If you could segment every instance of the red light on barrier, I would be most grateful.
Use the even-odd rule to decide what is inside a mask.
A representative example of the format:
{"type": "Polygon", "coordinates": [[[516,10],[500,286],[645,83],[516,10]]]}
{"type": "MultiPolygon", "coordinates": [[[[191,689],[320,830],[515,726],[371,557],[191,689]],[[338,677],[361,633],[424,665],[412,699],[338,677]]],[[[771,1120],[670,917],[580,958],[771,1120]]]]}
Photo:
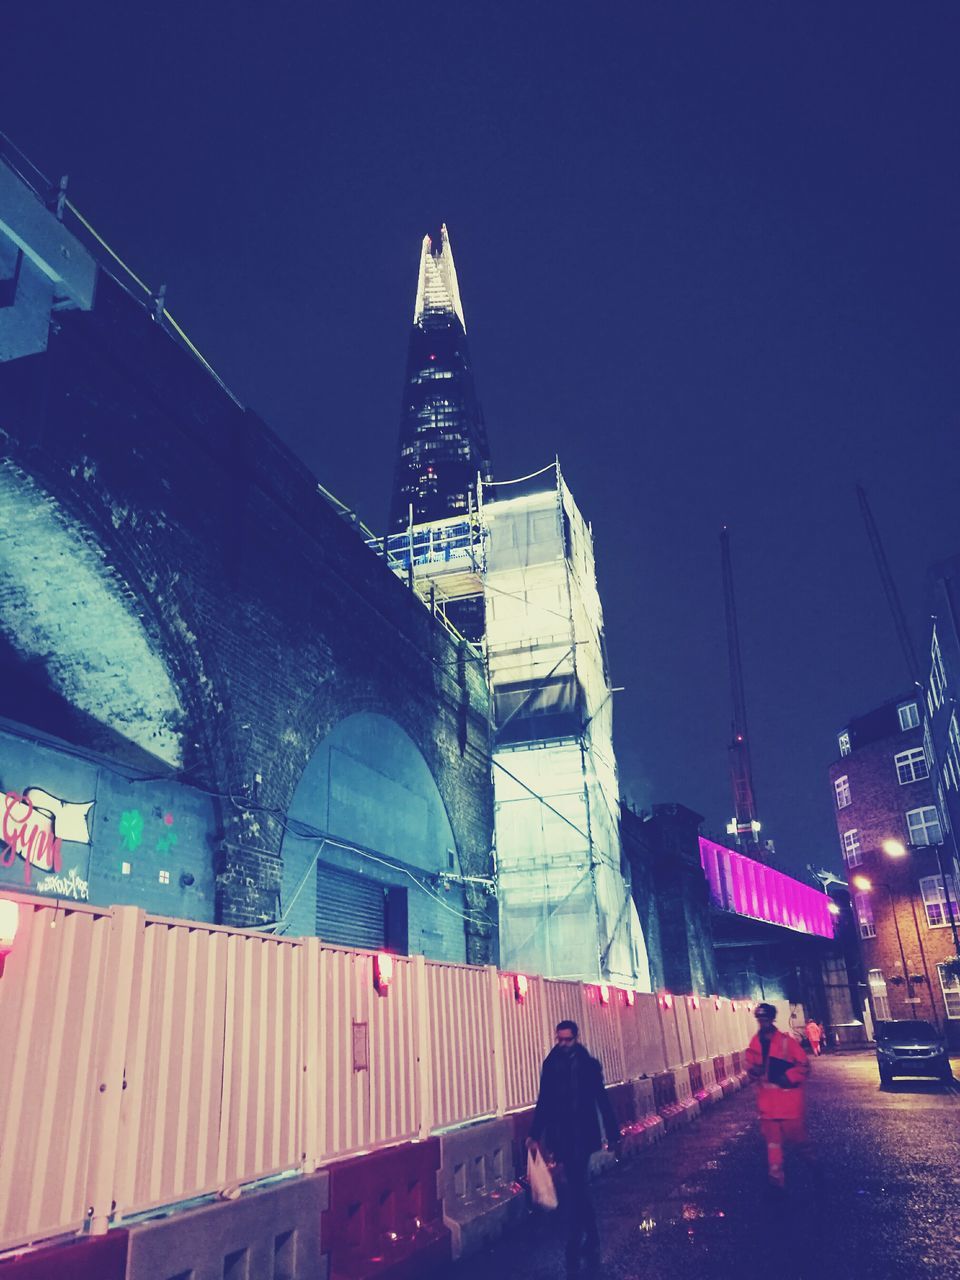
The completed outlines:
{"type": "Polygon", "coordinates": [[[737,1010],[737,1005],[735,1001],[731,1001],[731,1007],[734,1012],[738,1011],[737,1010]]]}
{"type": "Polygon", "coordinates": [[[377,992],[382,996],[386,996],[389,991],[389,987],[393,977],[394,967],[393,956],[388,953],[377,953],[374,959],[374,981],[377,992]]]}
{"type": "Polygon", "coordinates": [[[609,987],[605,984],[600,984],[598,988],[599,994],[599,1000],[602,1005],[608,1005],[610,1001],[610,996],[609,987]]]}
{"type": "Polygon", "coordinates": [[[636,994],[634,990],[630,989],[625,989],[624,994],[625,1002],[628,1007],[633,1007],[635,1004],[636,994]]]}
{"type": "Polygon", "coordinates": [[[719,1011],[721,1008],[722,1002],[719,996],[714,996],[714,1003],[715,1009],[719,1011]]]}
{"type": "Polygon", "coordinates": [[[699,1000],[697,996],[690,996],[689,999],[689,1004],[691,1008],[695,1009],[699,1009],[699,1000]]]}
{"type": "Polygon", "coordinates": [[[660,1004],[662,1009],[670,1009],[673,1005],[673,998],[670,992],[663,992],[660,997],[660,1004]]]}
{"type": "Polygon", "coordinates": [[[523,1003],[527,994],[529,985],[527,976],[519,973],[514,976],[514,990],[515,998],[518,1003],[523,1003]]]}

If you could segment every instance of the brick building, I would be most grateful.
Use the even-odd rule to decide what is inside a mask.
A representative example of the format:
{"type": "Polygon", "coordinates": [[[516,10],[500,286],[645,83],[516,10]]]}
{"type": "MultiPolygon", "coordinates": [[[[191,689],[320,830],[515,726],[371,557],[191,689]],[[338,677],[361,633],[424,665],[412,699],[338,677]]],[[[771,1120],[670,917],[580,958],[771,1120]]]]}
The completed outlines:
{"type": "Polygon", "coordinates": [[[960,829],[960,554],[935,564],[930,571],[928,593],[932,618],[929,641],[929,671],[927,687],[927,712],[932,742],[940,772],[938,791],[941,807],[954,834],[960,829]]]}
{"type": "Polygon", "coordinates": [[[960,1043],[960,992],[955,981],[941,972],[939,965],[956,954],[941,871],[956,915],[956,892],[927,752],[924,747],[923,711],[918,692],[891,701],[851,721],[838,735],[838,757],[829,772],[841,851],[850,882],[864,970],[874,1019],[925,1018],[946,1029],[953,1044],[960,1043]]]}

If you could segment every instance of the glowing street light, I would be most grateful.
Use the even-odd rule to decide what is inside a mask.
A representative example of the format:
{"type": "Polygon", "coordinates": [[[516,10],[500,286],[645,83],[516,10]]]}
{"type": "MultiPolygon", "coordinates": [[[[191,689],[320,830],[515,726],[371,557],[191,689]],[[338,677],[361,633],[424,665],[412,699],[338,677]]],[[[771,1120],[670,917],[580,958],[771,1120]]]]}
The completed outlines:
{"type": "Polygon", "coordinates": [[[881,846],[884,852],[889,856],[895,858],[899,858],[907,856],[907,849],[903,841],[895,838],[888,838],[883,841],[881,846]]]}
{"type": "Polygon", "coordinates": [[[863,875],[857,875],[851,878],[854,887],[863,892],[870,892],[873,887],[871,880],[867,877],[863,875]]]}

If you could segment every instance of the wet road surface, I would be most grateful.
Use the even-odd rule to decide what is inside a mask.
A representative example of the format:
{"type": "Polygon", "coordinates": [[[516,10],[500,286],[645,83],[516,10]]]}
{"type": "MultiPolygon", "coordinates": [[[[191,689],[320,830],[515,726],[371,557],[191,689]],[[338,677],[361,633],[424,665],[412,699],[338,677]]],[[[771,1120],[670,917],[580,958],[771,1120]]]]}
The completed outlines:
{"type": "MultiPolygon", "coordinates": [[[[960,1088],[931,1081],[903,1080],[881,1092],[873,1053],[824,1056],[814,1062],[807,1094],[808,1127],[821,1163],[817,1172],[788,1157],[786,1192],[775,1192],[766,1186],[765,1155],[756,1125],[754,1090],[749,1088],[707,1111],[700,1120],[641,1153],[592,1185],[603,1239],[602,1261],[593,1267],[583,1263],[576,1275],[607,1280],[697,1280],[708,1277],[775,1280],[954,1280],[960,1277],[960,1088]]],[[[448,1268],[443,1280],[536,1280],[567,1275],[559,1216],[538,1214],[493,1249],[448,1268]]]]}

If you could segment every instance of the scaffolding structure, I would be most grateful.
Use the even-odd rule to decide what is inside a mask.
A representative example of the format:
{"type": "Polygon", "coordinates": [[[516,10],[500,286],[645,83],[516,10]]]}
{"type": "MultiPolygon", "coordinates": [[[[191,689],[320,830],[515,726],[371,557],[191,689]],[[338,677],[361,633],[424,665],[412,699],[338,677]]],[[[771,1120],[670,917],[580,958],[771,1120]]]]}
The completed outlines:
{"type": "Polygon", "coordinates": [[[482,596],[485,617],[483,648],[491,697],[496,855],[502,968],[587,981],[608,981],[650,989],[646,950],[623,859],[619,831],[619,791],[612,737],[612,700],[590,532],[556,464],[518,482],[478,483],[477,509],[464,518],[417,525],[373,544],[400,577],[442,618],[447,602],[482,596]]]}

